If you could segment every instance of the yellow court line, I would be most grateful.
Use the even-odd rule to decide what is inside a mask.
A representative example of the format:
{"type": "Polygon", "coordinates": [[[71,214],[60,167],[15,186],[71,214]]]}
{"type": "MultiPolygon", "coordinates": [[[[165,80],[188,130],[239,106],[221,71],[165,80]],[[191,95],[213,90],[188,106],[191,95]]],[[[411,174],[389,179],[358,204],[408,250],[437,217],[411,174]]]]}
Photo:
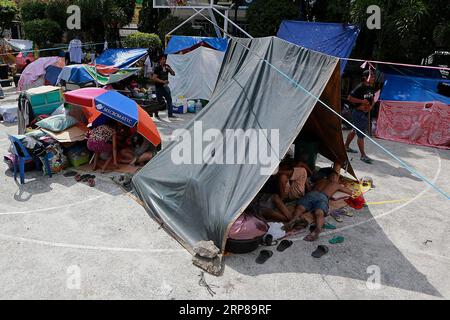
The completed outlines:
{"type": "MultiPolygon", "coordinates": [[[[368,202],[367,205],[379,205],[390,204],[403,203],[411,200],[414,198],[402,198],[404,199],[392,200],[383,201],[375,202],[368,202]]],[[[430,198],[438,196],[436,195],[430,195],[426,196],[423,196],[418,199],[425,198],[430,198]]]]}

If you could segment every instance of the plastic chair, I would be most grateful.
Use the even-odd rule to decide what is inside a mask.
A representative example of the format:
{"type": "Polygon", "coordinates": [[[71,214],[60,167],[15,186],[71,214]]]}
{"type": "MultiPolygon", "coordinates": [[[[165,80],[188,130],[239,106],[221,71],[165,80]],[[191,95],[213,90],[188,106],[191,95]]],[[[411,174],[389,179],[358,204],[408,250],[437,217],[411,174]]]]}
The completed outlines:
{"type": "MultiPolygon", "coordinates": [[[[14,179],[17,180],[17,171],[19,171],[21,184],[25,184],[25,162],[32,160],[35,162],[37,168],[42,168],[40,160],[36,157],[31,156],[20,140],[13,136],[8,135],[9,139],[11,142],[12,150],[15,157],[13,165],[14,179]]],[[[49,159],[50,154],[46,154],[44,158],[45,165],[49,176],[51,179],[52,175],[49,159]]]]}

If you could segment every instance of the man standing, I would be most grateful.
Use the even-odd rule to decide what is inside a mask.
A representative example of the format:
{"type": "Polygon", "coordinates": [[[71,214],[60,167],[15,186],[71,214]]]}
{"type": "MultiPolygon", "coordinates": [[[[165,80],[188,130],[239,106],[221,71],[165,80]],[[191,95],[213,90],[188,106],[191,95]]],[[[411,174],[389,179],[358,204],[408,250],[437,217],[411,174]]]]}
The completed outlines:
{"type": "MultiPolygon", "coordinates": [[[[375,79],[373,74],[368,70],[363,73],[362,81],[350,94],[348,100],[353,105],[352,120],[354,126],[366,134],[368,133],[369,119],[369,113],[371,112],[374,102],[374,88],[375,79]]],[[[350,145],[355,137],[356,136],[358,137],[357,141],[361,156],[361,161],[371,165],[374,161],[368,157],[365,151],[365,135],[356,130],[352,130],[347,137],[346,146],[347,153],[359,153],[355,150],[350,148],[350,145]]]]}
{"type": "Polygon", "coordinates": [[[153,75],[153,79],[155,83],[155,86],[157,98],[161,103],[163,101],[163,97],[166,101],[168,110],[168,118],[177,118],[173,114],[173,109],[171,93],[169,86],[168,76],[169,72],[172,76],[175,76],[175,73],[171,67],[166,63],[168,59],[164,55],[159,58],[159,64],[154,68],[153,75]]]}

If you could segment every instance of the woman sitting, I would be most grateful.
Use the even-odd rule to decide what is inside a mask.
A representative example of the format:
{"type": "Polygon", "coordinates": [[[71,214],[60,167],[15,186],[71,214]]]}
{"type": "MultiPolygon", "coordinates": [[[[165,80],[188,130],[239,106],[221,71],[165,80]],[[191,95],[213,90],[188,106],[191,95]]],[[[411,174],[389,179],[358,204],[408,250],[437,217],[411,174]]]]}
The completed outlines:
{"type": "Polygon", "coordinates": [[[106,160],[102,168],[102,172],[105,172],[112,159],[113,160],[113,164],[116,169],[118,167],[117,160],[117,149],[116,132],[114,124],[114,121],[111,120],[104,124],[96,127],[91,130],[88,135],[87,147],[90,151],[94,153],[94,162],[93,171],[97,170],[98,161],[99,157],[106,160]]]}

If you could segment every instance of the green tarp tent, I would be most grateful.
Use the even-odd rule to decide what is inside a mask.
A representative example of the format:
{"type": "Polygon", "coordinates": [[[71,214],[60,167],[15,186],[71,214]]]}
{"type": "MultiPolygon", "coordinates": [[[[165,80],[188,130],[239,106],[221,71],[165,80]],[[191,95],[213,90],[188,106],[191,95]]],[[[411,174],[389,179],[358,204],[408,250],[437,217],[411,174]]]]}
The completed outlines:
{"type": "MultiPolygon", "coordinates": [[[[159,222],[181,243],[189,250],[200,240],[213,240],[218,247],[224,250],[229,229],[233,223],[248,206],[275,170],[299,134],[316,137],[320,153],[332,161],[347,165],[348,161],[343,142],[340,118],[318,103],[317,99],[298,88],[285,75],[293,79],[308,91],[340,112],[340,70],[339,59],[305,49],[275,37],[254,39],[232,39],[226,54],[212,99],[195,120],[188,124],[185,130],[133,178],[133,185],[149,214],[159,222]],[[251,158],[255,153],[253,140],[232,135],[240,130],[246,132],[257,132],[259,147],[266,147],[265,153],[275,155],[277,160],[268,162],[236,161],[224,161],[233,152],[242,153],[251,158]],[[274,142],[275,131],[279,136],[278,147],[274,142]],[[199,161],[203,154],[209,162],[199,161]],[[190,142],[191,148],[182,148],[190,142]],[[220,159],[222,150],[227,154],[220,159]],[[204,135],[199,137],[200,127],[204,135]],[[180,157],[186,162],[180,163],[180,157]],[[250,52],[244,46],[251,48],[250,52]],[[217,133],[222,133],[222,139],[217,133]]],[[[352,168],[348,167],[349,172],[354,175],[352,168]]]]}

